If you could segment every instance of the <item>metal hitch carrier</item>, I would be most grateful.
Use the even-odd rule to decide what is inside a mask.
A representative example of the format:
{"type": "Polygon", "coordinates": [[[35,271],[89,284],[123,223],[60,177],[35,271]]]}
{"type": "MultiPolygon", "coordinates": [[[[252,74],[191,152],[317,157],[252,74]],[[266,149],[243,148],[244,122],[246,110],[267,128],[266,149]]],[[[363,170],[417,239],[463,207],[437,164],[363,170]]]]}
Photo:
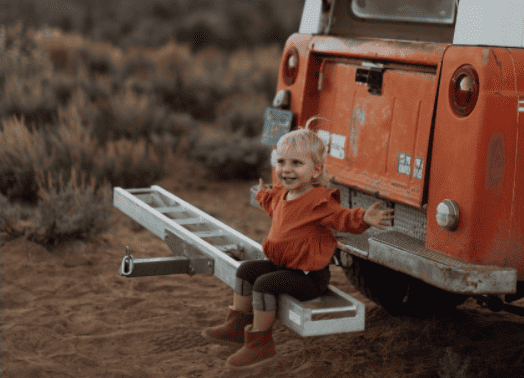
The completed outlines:
{"type": "MultiPolygon", "coordinates": [[[[162,188],[157,185],[142,189],[126,189],[114,187],[113,205],[167,243],[174,256],[144,259],[135,259],[130,253],[128,247],[117,274],[128,278],[135,277],[176,274],[212,274],[233,289],[236,271],[244,260],[267,260],[261,245],[211,216],[162,188]]],[[[286,294],[279,295],[277,315],[281,322],[303,337],[361,331],[365,330],[365,305],[333,286],[329,285],[325,293],[314,300],[302,302],[286,294]]]]}

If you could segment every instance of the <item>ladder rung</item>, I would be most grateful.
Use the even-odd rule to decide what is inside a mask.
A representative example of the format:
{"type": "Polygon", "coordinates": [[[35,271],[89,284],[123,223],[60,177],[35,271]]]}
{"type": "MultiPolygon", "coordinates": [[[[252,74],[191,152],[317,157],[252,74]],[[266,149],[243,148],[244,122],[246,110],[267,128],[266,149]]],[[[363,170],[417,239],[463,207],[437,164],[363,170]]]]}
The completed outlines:
{"type": "Polygon", "coordinates": [[[222,230],[215,230],[211,231],[203,231],[191,232],[195,235],[201,238],[208,238],[220,236],[223,236],[224,234],[222,230]]]}
{"type": "Polygon", "coordinates": [[[226,245],[216,246],[214,247],[223,252],[225,252],[231,250],[237,250],[238,248],[238,246],[234,244],[230,244],[232,245],[226,245]]]}
{"type": "Polygon", "coordinates": [[[205,221],[200,217],[196,218],[189,218],[173,219],[177,224],[182,225],[201,224],[205,224],[205,221]]]}
{"type": "Polygon", "coordinates": [[[183,212],[186,210],[181,206],[170,206],[166,207],[162,207],[154,208],[154,210],[164,214],[164,213],[179,212],[183,212]]]}

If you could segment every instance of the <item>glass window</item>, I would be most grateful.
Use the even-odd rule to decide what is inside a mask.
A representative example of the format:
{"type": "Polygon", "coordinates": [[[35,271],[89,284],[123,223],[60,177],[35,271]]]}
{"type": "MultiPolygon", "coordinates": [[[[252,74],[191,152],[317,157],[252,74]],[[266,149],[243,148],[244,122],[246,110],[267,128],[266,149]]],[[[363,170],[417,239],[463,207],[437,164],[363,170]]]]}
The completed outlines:
{"type": "Polygon", "coordinates": [[[351,11],[356,17],[371,19],[382,19],[394,21],[405,21],[435,23],[453,24],[455,15],[455,0],[347,0],[351,5],[351,11]]]}

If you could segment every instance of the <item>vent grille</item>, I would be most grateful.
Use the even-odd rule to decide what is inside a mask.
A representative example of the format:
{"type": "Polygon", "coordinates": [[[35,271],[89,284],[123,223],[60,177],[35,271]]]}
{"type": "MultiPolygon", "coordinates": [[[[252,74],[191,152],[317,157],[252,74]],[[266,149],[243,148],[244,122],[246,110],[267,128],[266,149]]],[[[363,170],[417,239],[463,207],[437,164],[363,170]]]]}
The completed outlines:
{"type": "MultiPolygon", "coordinates": [[[[378,198],[374,196],[360,192],[342,185],[331,183],[332,188],[340,190],[341,196],[341,206],[349,208],[357,208],[361,207],[367,209],[376,202],[380,202],[383,209],[393,207],[395,210],[395,219],[392,227],[387,227],[383,230],[373,227],[364,232],[361,237],[366,239],[370,237],[376,236],[389,231],[396,231],[417,239],[425,243],[426,231],[426,214],[422,211],[397,203],[378,198]]],[[[342,236],[347,234],[336,231],[335,236],[342,236]]]]}

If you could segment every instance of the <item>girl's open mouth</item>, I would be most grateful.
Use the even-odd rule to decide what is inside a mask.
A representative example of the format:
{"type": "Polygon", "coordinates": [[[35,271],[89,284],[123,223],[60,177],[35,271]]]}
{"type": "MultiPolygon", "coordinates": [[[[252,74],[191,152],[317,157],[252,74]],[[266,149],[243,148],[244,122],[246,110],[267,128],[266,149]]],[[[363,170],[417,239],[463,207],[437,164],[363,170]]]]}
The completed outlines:
{"type": "Polygon", "coordinates": [[[287,184],[291,184],[295,182],[296,180],[296,178],[283,178],[283,181],[287,184]]]}

